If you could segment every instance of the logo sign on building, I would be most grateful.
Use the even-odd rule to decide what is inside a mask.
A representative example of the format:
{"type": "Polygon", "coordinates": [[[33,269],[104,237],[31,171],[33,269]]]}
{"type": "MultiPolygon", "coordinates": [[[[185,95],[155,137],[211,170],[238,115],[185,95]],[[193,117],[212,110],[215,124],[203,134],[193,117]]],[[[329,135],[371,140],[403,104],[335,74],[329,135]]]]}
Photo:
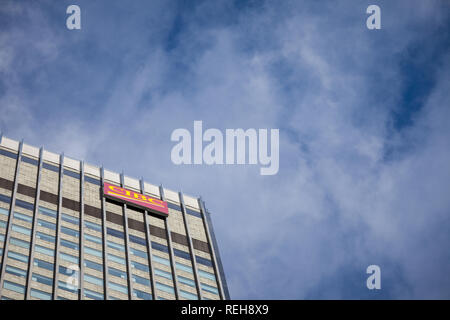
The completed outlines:
{"type": "Polygon", "coordinates": [[[132,204],[140,207],[147,210],[167,216],[168,214],[168,206],[167,202],[154,198],[123,188],[110,184],[105,182],[103,190],[104,196],[123,202],[132,204]]]}

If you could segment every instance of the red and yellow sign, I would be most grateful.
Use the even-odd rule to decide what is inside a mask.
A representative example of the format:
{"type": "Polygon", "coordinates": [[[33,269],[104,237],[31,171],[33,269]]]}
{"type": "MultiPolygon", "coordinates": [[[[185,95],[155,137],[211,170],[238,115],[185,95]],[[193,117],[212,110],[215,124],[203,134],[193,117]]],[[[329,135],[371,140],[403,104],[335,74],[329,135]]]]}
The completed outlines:
{"type": "Polygon", "coordinates": [[[157,213],[161,213],[168,216],[168,207],[167,202],[144,195],[133,191],[110,184],[105,182],[103,190],[104,196],[120,200],[124,202],[128,202],[141,207],[152,211],[157,213]]]}

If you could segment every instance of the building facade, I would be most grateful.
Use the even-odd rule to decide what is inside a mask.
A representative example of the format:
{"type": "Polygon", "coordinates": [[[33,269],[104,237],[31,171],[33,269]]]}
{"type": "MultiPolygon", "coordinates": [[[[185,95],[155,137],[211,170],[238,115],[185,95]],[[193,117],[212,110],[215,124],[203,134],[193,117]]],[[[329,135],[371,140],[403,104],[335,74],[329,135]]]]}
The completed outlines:
{"type": "Polygon", "coordinates": [[[19,142],[0,135],[0,299],[29,300],[65,300],[143,300],[176,299],[185,300],[230,299],[210,216],[201,198],[196,198],[98,167],[19,142]],[[114,191],[108,196],[105,188],[114,191]],[[162,212],[155,205],[164,207],[162,212]],[[140,205],[144,200],[151,203],[140,205]]]}

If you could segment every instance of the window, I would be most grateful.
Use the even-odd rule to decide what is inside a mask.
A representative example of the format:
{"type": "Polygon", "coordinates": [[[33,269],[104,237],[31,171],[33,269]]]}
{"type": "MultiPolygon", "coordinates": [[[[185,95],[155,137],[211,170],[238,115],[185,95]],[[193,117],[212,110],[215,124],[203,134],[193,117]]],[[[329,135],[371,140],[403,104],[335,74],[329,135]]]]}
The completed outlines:
{"type": "Polygon", "coordinates": [[[73,286],[62,281],[58,281],[58,288],[69,292],[76,293],[77,293],[77,289],[73,286]]]}
{"type": "Polygon", "coordinates": [[[28,203],[28,202],[17,199],[16,198],[16,203],[15,201],[16,206],[29,210],[33,211],[34,209],[34,205],[32,203],[28,203]]]}
{"type": "Polygon", "coordinates": [[[198,272],[199,276],[201,277],[215,281],[216,281],[215,275],[213,274],[199,269],[198,272]]]}
{"type": "Polygon", "coordinates": [[[111,275],[125,279],[127,279],[127,273],[123,271],[113,268],[109,267],[108,269],[108,273],[111,275]]]}
{"type": "Polygon", "coordinates": [[[156,281],[156,285],[155,283],[156,288],[165,292],[172,294],[174,294],[174,290],[173,287],[157,282],[156,281]]]}
{"type": "Polygon", "coordinates": [[[89,268],[99,271],[103,272],[101,271],[103,271],[103,267],[102,265],[88,260],[84,260],[84,266],[88,268],[89,268]]]}
{"type": "Polygon", "coordinates": [[[61,232],[70,236],[75,237],[79,237],[79,232],[75,230],[62,226],[61,227],[61,232]]]}
{"type": "Polygon", "coordinates": [[[55,230],[56,228],[55,224],[53,223],[48,222],[40,219],[38,219],[38,225],[42,227],[47,228],[51,230],[55,230]]]}
{"type": "Polygon", "coordinates": [[[32,280],[37,282],[43,284],[47,285],[52,286],[53,282],[54,281],[50,278],[34,273],[32,275],[32,280]]]}
{"type": "Polygon", "coordinates": [[[110,261],[125,265],[126,263],[125,259],[122,258],[115,255],[109,254],[108,252],[108,260],[110,260],[110,261]]]}
{"type": "Polygon", "coordinates": [[[25,293],[25,287],[22,285],[21,285],[11,282],[5,280],[3,286],[3,288],[13,291],[23,294],[25,293]]]}
{"type": "Polygon", "coordinates": [[[212,262],[209,260],[198,256],[195,257],[198,264],[199,263],[210,267],[214,267],[212,265],[212,262]]]}
{"type": "Polygon", "coordinates": [[[33,261],[33,265],[50,271],[53,271],[54,267],[53,264],[45,261],[41,260],[35,258],[33,261]]]}
{"type": "Polygon", "coordinates": [[[53,236],[48,235],[38,231],[37,233],[36,231],[36,236],[37,238],[47,242],[54,243],[55,243],[55,237],[53,236]]]}
{"type": "Polygon", "coordinates": [[[45,162],[43,162],[43,168],[56,172],[59,172],[59,167],[55,166],[45,162]]]}
{"type": "Polygon", "coordinates": [[[148,256],[146,252],[136,249],[132,248],[129,248],[130,253],[136,256],[146,259],[148,258],[148,256]]]}
{"type": "Polygon", "coordinates": [[[107,234],[111,235],[112,236],[124,239],[124,233],[116,230],[115,229],[107,228],[107,234]]]}
{"type": "Polygon", "coordinates": [[[48,255],[53,257],[54,255],[54,250],[41,246],[37,245],[35,245],[35,251],[43,254],[48,255]]]}
{"type": "Polygon", "coordinates": [[[98,237],[87,234],[85,234],[84,237],[85,240],[88,241],[98,244],[102,244],[102,239],[98,237]]]}
{"type": "Polygon", "coordinates": [[[180,295],[185,298],[191,300],[198,300],[198,299],[197,295],[183,290],[180,290],[180,295]]]}
{"type": "Polygon", "coordinates": [[[79,219],[76,217],[74,217],[64,213],[61,214],[62,220],[67,222],[78,226],[79,224],[79,219]]]}
{"type": "Polygon", "coordinates": [[[29,249],[30,245],[28,241],[21,240],[13,237],[11,237],[10,240],[10,244],[18,246],[24,248],[29,249]]]}
{"type": "Polygon", "coordinates": [[[178,205],[174,204],[170,202],[167,202],[168,206],[168,208],[170,208],[181,212],[181,207],[178,205]]]}
{"type": "Polygon", "coordinates": [[[141,277],[136,275],[132,275],[132,280],[137,283],[148,286],[150,286],[150,280],[146,278],[141,277]]]}
{"type": "Polygon", "coordinates": [[[60,239],[60,244],[65,247],[69,248],[73,250],[77,250],[78,252],[78,244],[74,243],[74,242],[62,239],[60,239]]]}
{"type": "Polygon", "coordinates": [[[78,257],[75,257],[75,256],[60,252],[60,253],[59,257],[64,260],[68,262],[72,262],[73,263],[78,264],[78,257]]]}
{"type": "Polygon", "coordinates": [[[163,277],[167,279],[172,280],[172,276],[171,273],[162,270],[157,268],[154,268],[154,273],[155,275],[163,277]]]}
{"type": "Polygon", "coordinates": [[[7,216],[9,216],[9,210],[2,208],[0,208],[0,214],[7,216]]]}
{"type": "Polygon", "coordinates": [[[147,245],[147,243],[145,239],[132,235],[129,235],[129,239],[131,242],[145,246],[147,245]]]}
{"type": "Polygon", "coordinates": [[[51,300],[51,296],[52,297],[50,293],[45,292],[35,289],[31,289],[30,294],[32,297],[37,298],[43,300],[51,300]]]}
{"type": "Polygon", "coordinates": [[[152,255],[152,258],[154,262],[157,262],[167,266],[170,266],[170,261],[167,259],[154,255],[152,255]]]}
{"type": "Polygon", "coordinates": [[[22,254],[14,252],[15,251],[8,250],[7,257],[21,262],[28,263],[28,257],[22,254]]]}
{"type": "Polygon", "coordinates": [[[124,293],[124,294],[128,294],[128,288],[125,286],[111,282],[108,282],[108,287],[112,290],[113,290],[124,293]]]}
{"type": "Polygon", "coordinates": [[[110,248],[115,249],[122,252],[125,252],[125,247],[123,245],[113,242],[109,240],[107,242],[107,246],[110,248]]]}
{"type": "Polygon", "coordinates": [[[1,149],[0,150],[0,154],[11,158],[13,159],[17,159],[17,154],[12,152],[1,149]]]}
{"type": "Polygon", "coordinates": [[[218,289],[212,286],[202,283],[201,282],[201,287],[203,291],[204,291],[218,295],[219,295],[218,289]]]}
{"type": "Polygon", "coordinates": [[[12,230],[29,236],[31,235],[31,230],[25,227],[24,227],[17,225],[13,224],[12,226],[12,230]]]}
{"type": "Polygon", "coordinates": [[[148,293],[138,290],[134,289],[133,291],[133,295],[138,298],[145,300],[152,300],[152,295],[148,293]]]}
{"type": "Polygon", "coordinates": [[[27,274],[28,273],[24,270],[12,266],[6,265],[6,266],[5,270],[7,274],[8,273],[12,274],[16,276],[25,278],[27,274]]]}
{"type": "Polygon", "coordinates": [[[84,281],[88,282],[93,284],[102,286],[103,285],[103,281],[102,279],[88,274],[84,274],[84,281]]]}
{"type": "Polygon", "coordinates": [[[176,268],[180,270],[182,270],[186,272],[193,273],[192,268],[189,266],[176,262],[176,268]]]}
{"type": "Polygon", "coordinates": [[[174,248],[173,251],[175,256],[189,260],[191,259],[190,254],[184,251],[180,250],[174,248]]]}
{"type": "Polygon", "coordinates": [[[102,231],[102,229],[101,225],[91,222],[87,221],[85,221],[85,226],[86,228],[100,232],[102,231]]]}
{"type": "Polygon", "coordinates": [[[100,185],[100,181],[99,180],[88,176],[84,176],[84,180],[87,182],[97,185],[101,186],[100,185]]]}
{"type": "Polygon", "coordinates": [[[3,241],[3,243],[5,239],[5,235],[1,234],[0,235],[0,241],[3,241]]]}
{"type": "Polygon", "coordinates": [[[186,213],[197,217],[200,218],[202,218],[201,213],[190,209],[188,208],[186,208],[186,213]]]}
{"type": "Polygon", "coordinates": [[[13,214],[14,218],[31,223],[32,221],[32,217],[18,212],[14,212],[13,214]]]}
{"type": "Polygon", "coordinates": [[[196,285],[194,281],[194,280],[181,276],[179,276],[177,277],[179,282],[187,285],[192,287],[196,287],[196,285]]]}
{"type": "Polygon", "coordinates": [[[90,254],[94,256],[102,258],[101,257],[103,256],[101,251],[85,246],[84,245],[84,249],[85,253],[90,254]]]}
{"type": "Polygon", "coordinates": [[[4,221],[0,221],[0,228],[5,228],[6,230],[7,223],[4,221]]]}
{"type": "Polygon", "coordinates": [[[131,261],[130,264],[132,267],[133,268],[134,268],[141,271],[148,272],[149,272],[149,270],[148,266],[134,261],[131,261]]]}
{"type": "Polygon", "coordinates": [[[69,267],[59,266],[59,273],[62,274],[70,276],[76,274],[77,272],[77,270],[72,269],[69,267]]]}
{"type": "Polygon", "coordinates": [[[48,209],[44,207],[39,207],[39,213],[41,213],[41,214],[55,218],[56,218],[57,214],[56,211],[49,209],[48,209]]]}
{"type": "Polygon", "coordinates": [[[164,252],[168,253],[168,247],[166,246],[155,242],[151,242],[151,245],[152,249],[158,250],[164,252]]]}
{"type": "Polygon", "coordinates": [[[0,201],[4,202],[9,204],[11,200],[11,198],[2,194],[0,194],[0,201]]]}
{"type": "Polygon", "coordinates": [[[38,165],[38,161],[34,159],[28,157],[22,156],[21,159],[22,161],[36,166],[38,165]]]}
{"type": "Polygon", "coordinates": [[[75,172],[65,169],[63,170],[63,174],[74,178],[76,179],[80,179],[80,173],[75,172]]]}
{"type": "Polygon", "coordinates": [[[89,290],[85,288],[84,291],[84,296],[91,299],[98,300],[103,300],[103,294],[101,293],[96,292],[89,290]]]}

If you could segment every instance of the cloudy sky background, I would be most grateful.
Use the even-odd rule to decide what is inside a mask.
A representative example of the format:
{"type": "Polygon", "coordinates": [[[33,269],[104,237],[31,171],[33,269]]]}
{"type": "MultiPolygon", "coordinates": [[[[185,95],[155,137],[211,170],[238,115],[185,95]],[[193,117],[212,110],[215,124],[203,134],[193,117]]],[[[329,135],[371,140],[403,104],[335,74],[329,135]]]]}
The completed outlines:
{"type": "Polygon", "coordinates": [[[231,295],[234,299],[450,298],[450,141],[450,105],[448,95],[450,88],[450,3],[446,1],[171,1],[17,1],[1,0],[0,5],[0,129],[5,136],[56,152],[138,178],[195,196],[201,195],[211,212],[231,295]],[[259,176],[259,166],[175,166],[170,159],[172,131],[178,127],[193,131],[193,120],[203,120],[203,128],[280,128],[280,171],[274,176],[259,176]],[[81,6],[82,30],[66,30],[66,9],[71,3],[81,6]],[[366,267],[372,264],[381,266],[382,290],[371,291],[366,288],[366,267]],[[381,6],[382,30],[367,30],[366,9],[371,3],[381,6]]]}

